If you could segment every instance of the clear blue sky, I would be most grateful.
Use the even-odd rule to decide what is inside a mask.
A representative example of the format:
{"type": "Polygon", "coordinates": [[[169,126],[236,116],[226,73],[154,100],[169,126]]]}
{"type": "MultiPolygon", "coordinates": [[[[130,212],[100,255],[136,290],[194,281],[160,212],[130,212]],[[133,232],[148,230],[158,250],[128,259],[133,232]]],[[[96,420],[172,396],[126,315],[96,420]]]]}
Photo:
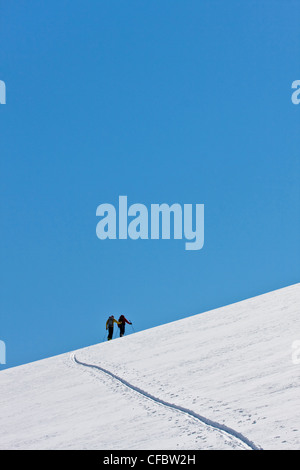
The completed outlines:
{"type": "Polygon", "coordinates": [[[103,340],[107,315],[124,313],[138,331],[195,314],[299,282],[300,236],[300,107],[291,103],[291,83],[300,78],[300,1],[238,0],[89,1],[67,0],[9,2],[0,0],[0,79],[6,83],[6,105],[0,105],[1,251],[0,339],[6,342],[7,363],[2,369],[94,344],[103,340]],[[96,207],[103,202],[117,205],[119,195],[128,195],[128,203],[180,203],[205,204],[205,244],[201,251],[186,251],[182,240],[99,240],[96,236],[96,207]]]}

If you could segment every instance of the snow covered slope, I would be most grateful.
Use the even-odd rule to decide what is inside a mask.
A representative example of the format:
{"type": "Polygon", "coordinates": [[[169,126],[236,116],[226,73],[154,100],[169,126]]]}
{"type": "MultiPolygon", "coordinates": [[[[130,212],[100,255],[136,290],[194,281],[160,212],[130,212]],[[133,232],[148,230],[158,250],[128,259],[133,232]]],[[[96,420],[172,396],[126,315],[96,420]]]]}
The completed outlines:
{"type": "Polygon", "coordinates": [[[300,449],[300,364],[291,345],[300,339],[299,317],[300,305],[300,283],[270,293],[155,328],[76,351],[0,372],[0,449],[149,449],[153,450],[174,449],[300,449]]]}

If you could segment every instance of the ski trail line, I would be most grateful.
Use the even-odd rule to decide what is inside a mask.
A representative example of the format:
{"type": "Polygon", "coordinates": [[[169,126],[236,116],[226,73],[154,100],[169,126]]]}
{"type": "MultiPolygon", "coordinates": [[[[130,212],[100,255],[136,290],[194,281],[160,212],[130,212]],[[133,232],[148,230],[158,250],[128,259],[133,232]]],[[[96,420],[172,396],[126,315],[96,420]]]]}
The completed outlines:
{"type": "Polygon", "coordinates": [[[181,412],[194,418],[206,425],[218,431],[222,431],[228,435],[235,438],[246,445],[252,450],[261,450],[263,449],[256,445],[241,433],[225,425],[212,420],[200,415],[193,411],[183,407],[165,401],[159,398],[152,395],[138,387],[128,382],[124,379],[118,376],[110,371],[99,366],[82,362],[77,359],[75,353],[71,354],[71,360],[72,360],[79,365],[90,368],[98,370],[111,377],[124,385],[130,389],[138,393],[144,397],[149,399],[153,401],[157,404],[159,404],[177,411],[181,412]]]}

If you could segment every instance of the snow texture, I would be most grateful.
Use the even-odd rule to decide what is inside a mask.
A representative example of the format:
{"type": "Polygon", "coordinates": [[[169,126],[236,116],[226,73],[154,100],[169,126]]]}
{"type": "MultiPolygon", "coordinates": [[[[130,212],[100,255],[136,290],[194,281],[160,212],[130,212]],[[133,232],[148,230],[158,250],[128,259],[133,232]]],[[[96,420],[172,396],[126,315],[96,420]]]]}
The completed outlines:
{"type": "Polygon", "coordinates": [[[296,361],[293,345],[300,340],[299,318],[300,296],[300,283],[285,288],[217,309],[124,337],[21,366],[0,371],[0,449],[82,449],[127,450],[266,449],[300,449],[300,361],[296,361]]]}

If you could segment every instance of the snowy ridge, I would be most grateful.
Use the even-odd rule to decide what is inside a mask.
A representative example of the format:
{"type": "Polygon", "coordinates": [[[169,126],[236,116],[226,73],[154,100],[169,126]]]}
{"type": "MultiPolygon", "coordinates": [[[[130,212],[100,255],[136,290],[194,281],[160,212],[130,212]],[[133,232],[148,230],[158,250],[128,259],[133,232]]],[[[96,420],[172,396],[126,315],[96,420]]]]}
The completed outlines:
{"type": "Polygon", "coordinates": [[[92,368],[99,370],[104,373],[107,374],[127,387],[132,390],[138,393],[144,397],[164,406],[191,416],[196,419],[200,421],[204,424],[211,427],[215,430],[218,430],[224,432],[233,437],[246,444],[246,448],[253,450],[263,450],[252,442],[240,433],[230,428],[223,424],[221,424],[206,418],[198,414],[193,411],[183,407],[165,401],[152,395],[138,387],[131,384],[125,380],[109,371],[105,369],[98,365],[89,364],[79,361],[74,353],[71,354],[71,358],[75,363],[85,367],[92,368]]]}
{"type": "Polygon", "coordinates": [[[0,449],[72,449],[137,450],[232,449],[236,450],[257,449],[300,449],[300,363],[294,360],[295,352],[292,346],[300,340],[299,318],[300,302],[300,284],[291,286],[167,324],[126,336],[0,372],[0,449]]]}

